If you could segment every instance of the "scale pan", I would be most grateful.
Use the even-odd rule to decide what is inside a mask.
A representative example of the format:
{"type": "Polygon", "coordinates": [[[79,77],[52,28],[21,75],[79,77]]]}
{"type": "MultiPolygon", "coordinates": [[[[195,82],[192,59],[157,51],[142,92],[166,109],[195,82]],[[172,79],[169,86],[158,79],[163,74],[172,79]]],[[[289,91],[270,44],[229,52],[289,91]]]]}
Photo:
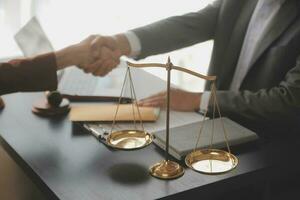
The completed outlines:
{"type": "Polygon", "coordinates": [[[200,150],[194,151],[187,155],[185,159],[185,162],[188,167],[198,172],[206,174],[221,174],[229,171],[233,169],[237,166],[238,162],[238,161],[237,157],[232,154],[222,150],[212,149],[203,149],[205,150],[200,150]]]}
{"type": "Polygon", "coordinates": [[[152,143],[153,139],[153,135],[147,132],[138,130],[122,130],[120,131],[112,132],[108,137],[106,141],[108,145],[112,147],[113,148],[121,150],[134,150],[143,148],[147,146],[152,143]]]}

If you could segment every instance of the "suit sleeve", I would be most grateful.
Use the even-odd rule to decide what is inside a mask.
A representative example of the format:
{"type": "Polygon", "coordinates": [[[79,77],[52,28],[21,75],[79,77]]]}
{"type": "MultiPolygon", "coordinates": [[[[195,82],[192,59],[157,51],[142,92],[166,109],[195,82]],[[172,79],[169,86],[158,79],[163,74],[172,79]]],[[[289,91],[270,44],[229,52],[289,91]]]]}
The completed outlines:
{"type": "Polygon", "coordinates": [[[209,5],[205,8],[197,12],[191,13],[181,16],[176,16],[165,19],[151,24],[146,26],[131,30],[137,35],[141,43],[141,54],[136,58],[140,59],[148,56],[168,52],[177,49],[189,46],[194,44],[208,40],[213,38],[217,21],[218,15],[222,0],[219,0],[209,5]]]}
{"type": "MultiPolygon", "coordinates": [[[[264,126],[268,124],[272,126],[277,123],[281,124],[285,122],[294,123],[300,119],[300,57],[298,57],[297,65],[288,72],[285,77],[277,87],[261,89],[257,91],[248,91],[246,90],[238,92],[226,91],[218,91],[216,92],[220,107],[222,113],[242,123],[251,124],[258,126],[263,122],[264,126]]],[[[212,112],[212,107],[210,104],[208,111],[212,112]]]]}
{"type": "Polygon", "coordinates": [[[49,53],[32,58],[24,59],[13,60],[7,63],[0,63],[0,95],[16,92],[43,91],[44,90],[55,90],[57,87],[57,79],[56,70],[57,66],[55,56],[53,53],[49,53]]]}

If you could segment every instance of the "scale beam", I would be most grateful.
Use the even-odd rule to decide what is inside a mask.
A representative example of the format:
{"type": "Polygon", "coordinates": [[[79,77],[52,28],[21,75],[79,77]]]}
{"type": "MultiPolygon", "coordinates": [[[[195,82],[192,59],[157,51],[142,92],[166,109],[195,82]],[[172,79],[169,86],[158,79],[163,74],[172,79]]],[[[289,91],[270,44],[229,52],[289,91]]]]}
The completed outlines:
{"type": "MultiPolygon", "coordinates": [[[[200,78],[209,81],[214,81],[216,80],[216,76],[209,76],[198,73],[182,67],[172,65],[171,69],[178,70],[176,71],[181,71],[189,74],[200,78]]],[[[154,63],[140,64],[132,63],[127,61],[128,66],[134,67],[137,68],[141,68],[154,67],[163,68],[167,69],[167,68],[166,64],[154,63]]]]}

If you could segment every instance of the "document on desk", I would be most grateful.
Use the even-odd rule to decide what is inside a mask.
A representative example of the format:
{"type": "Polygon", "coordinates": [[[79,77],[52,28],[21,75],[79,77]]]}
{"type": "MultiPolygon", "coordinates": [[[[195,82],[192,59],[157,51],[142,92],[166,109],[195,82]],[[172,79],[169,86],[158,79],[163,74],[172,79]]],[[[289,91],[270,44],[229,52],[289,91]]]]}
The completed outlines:
{"type": "MultiPolygon", "coordinates": [[[[174,128],[198,122],[200,122],[203,120],[203,116],[198,113],[194,112],[184,112],[170,111],[170,128],[174,128]]],[[[145,122],[143,123],[145,131],[146,131],[150,133],[155,133],[160,131],[164,131],[166,128],[166,110],[161,110],[158,119],[154,122],[145,122]]],[[[111,129],[111,124],[109,123],[103,123],[99,122],[95,123],[91,123],[87,122],[85,125],[89,129],[100,132],[99,133],[99,134],[103,134],[105,132],[110,133],[111,129]]],[[[135,129],[136,128],[133,123],[131,123],[117,122],[114,127],[114,131],[121,130],[135,129]]],[[[139,130],[142,130],[141,124],[137,123],[136,125],[139,130]]]]}
{"type": "MultiPolygon", "coordinates": [[[[202,121],[203,117],[203,116],[195,112],[183,112],[171,111],[170,114],[170,128],[180,127],[189,124],[202,121]]],[[[166,130],[166,112],[165,110],[161,110],[158,118],[154,123],[148,122],[143,123],[145,130],[151,133],[154,133],[160,131],[166,130]]],[[[134,123],[117,123],[116,128],[116,130],[128,129],[132,129],[135,128],[133,124],[134,123]]],[[[108,128],[109,131],[111,126],[107,124],[102,126],[105,128],[108,128]]],[[[137,124],[138,128],[141,129],[142,127],[137,124]]]]}

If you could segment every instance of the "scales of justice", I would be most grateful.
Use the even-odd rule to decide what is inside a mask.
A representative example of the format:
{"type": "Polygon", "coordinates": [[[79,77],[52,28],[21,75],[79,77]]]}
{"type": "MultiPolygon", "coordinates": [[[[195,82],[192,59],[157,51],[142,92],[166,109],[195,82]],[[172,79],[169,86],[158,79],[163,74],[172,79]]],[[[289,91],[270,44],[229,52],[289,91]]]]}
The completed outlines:
{"type": "Polygon", "coordinates": [[[130,67],[138,68],[153,67],[163,68],[167,70],[167,88],[166,111],[166,134],[165,155],[165,159],[151,166],[149,169],[150,174],[155,177],[161,179],[172,179],[180,177],[184,174],[184,169],[180,164],[175,161],[171,160],[171,156],[169,154],[170,120],[170,92],[171,70],[177,70],[211,82],[211,90],[209,104],[211,104],[213,109],[212,118],[211,138],[210,147],[205,149],[197,149],[199,143],[207,114],[207,110],[205,113],[203,118],[194,150],[185,157],[185,162],[188,167],[198,172],[206,174],[219,174],[228,172],[236,167],[238,163],[238,158],[231,153],[227,135],[222,118],[216,95],[216,88],[215,86],[216,76],[206,76],[187,69],[182,67],[174,66],[171,62],[169,56],[166,64],[154,63],[136,64],[127,62],[127,69],[122,87],[118,105],[115,114],[110,133],[106,141],[108,145],[115,149],[124,150],[137,150],[145,147],[149,145],[153,142],[154,138],[152,134],[145,131],[141,116],[141,112],[137,103],[137,99],[131,74],[130,67]],[[129,86],[131,98],[133,99],[132,103],[132,112],[134,120],[134,129],[122,130],[114,131],[118,112],[127,79],[128,76],[129,80],[129,86]],[[227,148],[227,151],[213,148],[214,124],[215,114],[216,110],[221,119],[222,127],[227,148]],[[137,129],[137,123],[139,123],[142,130],[137,129]]]}

